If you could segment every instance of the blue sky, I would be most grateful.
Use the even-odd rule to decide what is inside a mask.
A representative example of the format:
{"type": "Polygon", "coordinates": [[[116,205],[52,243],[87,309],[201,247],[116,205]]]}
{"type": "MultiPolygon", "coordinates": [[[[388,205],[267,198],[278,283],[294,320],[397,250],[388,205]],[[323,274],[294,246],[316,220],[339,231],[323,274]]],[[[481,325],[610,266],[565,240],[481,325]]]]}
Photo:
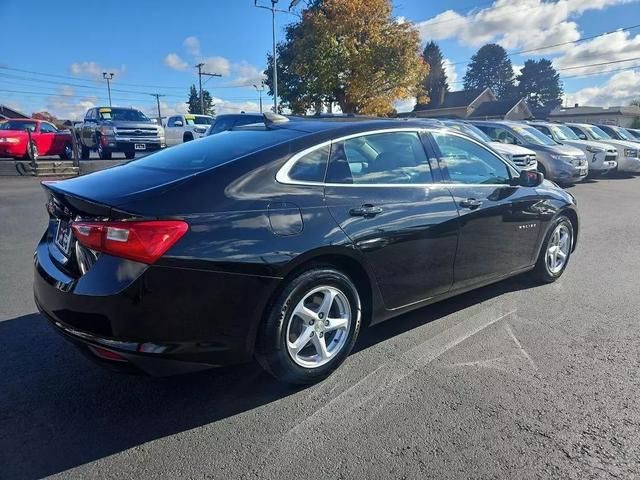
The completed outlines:
{"type": "MultiPolygon", "coordinates": [[[[0,0],[0,14],[5,38],[11,39],[0,52],[0,67],[0,103],[14,106],[28,113],[45,109],[64,118],[81,116],[89,106],[107,103],[105,83],[98,80],[103,70],[115,72],[112,95],[115,104],[136,106],[151,114],[156,103],[149,93],[162,93],[163,114],[182,110],[190,84],[197,82],[194,65],[201,61],[224,77],[208,79],[206,86],[215,98],[219,113],[257,109],[258,95],[252,85],[258,82],[271,46],[270,12],[253,7],[253,0],[207,0],[195,3],[189,2],[108,1],[96,2],[70,0],[63,3],[46,1],[0,0]],[[39,34],[25,34],[25,25],[37,25],[39,34]]],[[[495,40],[511,52],[578,40],[640,23],[640,2],[633,0],[481,0],[476,1],[394,0],[394,14],[416,24],[424,41],[435,38],[449,63],[451,89],[460,89],[466,61],[484,43],[495,40]]],[[[631,58],[640,58],[640,27],[533,53],[511,56],[515,66],[522,65],[527,58],[551,57],[563,76],[568,103],[612,105],[627,103],[640,95],[640,61],[619,62],[631,58]],[[601,66],[588,66],[610,61],[619,63],[601,66]]],[[[280,13],[278,35],[282,36],[282,25],[296,18],[280,13]]],[[[400,107],[409,108],[411,102],[399,102],[400,107]]],[[[279,0],[284,7],[288,0],[279,0]]]]}

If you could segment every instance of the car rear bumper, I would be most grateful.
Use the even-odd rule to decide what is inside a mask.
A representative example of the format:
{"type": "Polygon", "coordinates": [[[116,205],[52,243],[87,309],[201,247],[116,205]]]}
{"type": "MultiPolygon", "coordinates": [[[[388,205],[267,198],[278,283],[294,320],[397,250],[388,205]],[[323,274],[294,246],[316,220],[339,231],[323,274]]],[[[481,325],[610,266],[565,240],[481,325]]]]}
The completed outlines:
{"type": "Polygon", "coordinates": [[[0,157],[23,157],[26,153],[26,145],[20,144],[8,144],[4,143],[0,145],[0,157]]]}
{"type": "Polygon", "coordinates": [[[278,279],[172,267],[148,267],[129,261],[103,255],[87,274],[79,278],[69,277],[50,256],[48,243],[43,239],[35,252],[34,298],[39,309],[58,332],[99,363],[119,369],[130,369],[154,375],[165,375],[248,361],[252,356],[255,336],[267,299],[278,283],[278,279]],[[99,355],[100,348],[113,352],[118,361],[99,355]]]}

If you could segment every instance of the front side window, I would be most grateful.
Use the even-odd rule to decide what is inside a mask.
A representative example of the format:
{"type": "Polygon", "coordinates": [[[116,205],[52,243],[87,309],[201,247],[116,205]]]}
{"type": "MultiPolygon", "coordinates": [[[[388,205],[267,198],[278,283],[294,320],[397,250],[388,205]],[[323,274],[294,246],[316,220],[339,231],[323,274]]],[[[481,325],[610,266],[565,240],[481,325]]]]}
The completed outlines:
{"type": "Polygon", "coordinates": [[[366,184],[424,184],[433,182],[429,161],[419,136],[417,132],[388,132],[360,136],[332,143],[330,166],[327,175],[327,183],[366,184]]]}
{"type": "Polygon", "coordinates": [[[176,120],[180,117],[177,117],[173,116],[175,117],[170,117],[167,123],[167,126],[170,127],[175,127],[175,124],[176,120]]]}
{"type": "Polygon", "coordinates": [[[315,182],[320,183],[324,181],[330,149],[330,146],[325,146],[308,153],[300,158],[289,171],[288,175],[291,180],[305,182],[315,182]]]}
{"type": "Polygon", "coordinates": [[[443,169],[448,172],[451,183],[475,184],[509,184],[511,177],[507,165],[493,153],[476,143],[461,136],[435,132],[433,137],[441,153],[440,162],[443,169]]]}
{"type": "Polygon", "coordinates": [[[13,130],[20,131],[28,130],[31,132],[35,132],[37,123],[32,121],[25,121],[9,120],[0,123],[0,130],[13,130]]]}
{"type": "Polygon", "coordinates": [[[57,130],[54,126],[47,123],[41,123],[40,128],[40,132],[43,133],[55,133],[58,131],[57,130]]]}

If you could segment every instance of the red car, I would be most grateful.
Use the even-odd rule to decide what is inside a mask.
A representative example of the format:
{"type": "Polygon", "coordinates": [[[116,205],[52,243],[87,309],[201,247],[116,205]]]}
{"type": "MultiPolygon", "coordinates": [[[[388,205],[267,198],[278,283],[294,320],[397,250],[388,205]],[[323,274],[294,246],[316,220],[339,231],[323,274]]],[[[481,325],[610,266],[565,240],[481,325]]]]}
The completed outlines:
{"type": "Polygon", "coordinates": [[[31,119],[11,119],[0,123],[0,157],[6,157],[36,159],[40,156],[48,156],[57,155],[64,160],[72,158],[72,140],[70,131],[61,131],[49,122],[31,119]],[[28,149],[29,137],[27,131],[31,132],[32,146],[28,149]]]}

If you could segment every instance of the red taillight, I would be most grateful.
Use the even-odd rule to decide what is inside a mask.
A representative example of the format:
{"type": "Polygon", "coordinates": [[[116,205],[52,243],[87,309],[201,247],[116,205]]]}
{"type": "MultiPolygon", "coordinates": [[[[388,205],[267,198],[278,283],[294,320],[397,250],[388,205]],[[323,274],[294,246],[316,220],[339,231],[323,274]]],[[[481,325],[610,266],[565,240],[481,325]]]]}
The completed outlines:
{"type": "Polygon", "coordinates": [[[127,362],[128,360],[124,357],[118,353],[98,346],[91,345],[89,348],[94,354],[100,358],[111,361],[122,362],[127,362]]]}
{"type": "Polygon", "coordinates": [[[187,223],[180,221],[120,221],[116,222],[76,222],[72,224],[74,235],[80,243],[90,249],[148,264],[153,263],[181,238],[188,229],[187,223]]]}

